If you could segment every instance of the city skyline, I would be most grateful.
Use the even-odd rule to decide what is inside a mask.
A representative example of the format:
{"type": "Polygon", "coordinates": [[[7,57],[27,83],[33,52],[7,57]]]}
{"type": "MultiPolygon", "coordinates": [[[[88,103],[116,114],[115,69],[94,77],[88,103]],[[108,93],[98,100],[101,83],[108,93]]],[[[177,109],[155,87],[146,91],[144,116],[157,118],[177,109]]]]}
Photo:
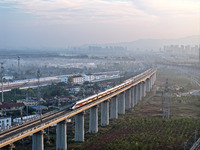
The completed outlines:
{"type": "Polygon", "coordinates": [[[0,20],[1,24],[0,33],[0,48],[31,47],[59,47],[78,46],[86,44],[96,44],[132,41],[139,39],[160,39],[177,38],[200,34],[200,2],[197,0],[172,0],[168,1],[160,0],[154,0],[150,1],[144,0],[137,0],[133,1],[127,0],[97,0],[93,1],[85,0],[78,0],[74,1],[66,0],[33,0],[29,1],[23,0],[0,0],[0,20]]]}

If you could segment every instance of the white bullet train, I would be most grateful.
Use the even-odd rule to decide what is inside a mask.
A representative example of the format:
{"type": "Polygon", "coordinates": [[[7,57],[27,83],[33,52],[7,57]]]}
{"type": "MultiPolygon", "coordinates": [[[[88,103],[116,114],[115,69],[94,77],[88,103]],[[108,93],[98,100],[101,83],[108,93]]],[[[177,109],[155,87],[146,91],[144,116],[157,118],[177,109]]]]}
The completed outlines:
{"type": "Polygon", "coordinates": [[[125,81],[125,82],[119,85],[107,90],[97,94],[91,96],[87,98],[76,102],[71,105],[70,109],[73,110],[87,104],[96,100],[112,93],[113,93],[118,90],[122,89],[122,88],[127,86],[133,83],[134,82],[134,78],[132,78],[125,81]]]}
{"type": "Polygon", "coordinates": [[[71,105],[70,109],[73,110],[80,107],[85,105],[98,99],[110,94],[115,92],[133,83],[141,78],[143,78],[146,74],[150,73],[153,69],[151,68],[144,72],[125,81],[121,84],[112,88],[97,94],[91,96],[87,98],[76,102],[71,105]]]}

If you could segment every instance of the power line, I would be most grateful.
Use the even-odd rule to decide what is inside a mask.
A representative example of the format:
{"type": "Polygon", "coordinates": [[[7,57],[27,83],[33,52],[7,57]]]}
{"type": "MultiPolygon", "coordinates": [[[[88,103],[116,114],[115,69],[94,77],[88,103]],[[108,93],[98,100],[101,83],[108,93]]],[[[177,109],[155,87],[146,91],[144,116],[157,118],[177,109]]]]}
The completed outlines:
{"type": "Polygon", "coordinates": [[[168,79],[166,79],[166,83],[164,93],[163,91],[162,104],[162,108],[163,114],[162,115],[163,119],[167,119],[165,118],[169,119],[170,117],[170,100],[168,90],[169,92],[168,83],[168,79]]]}

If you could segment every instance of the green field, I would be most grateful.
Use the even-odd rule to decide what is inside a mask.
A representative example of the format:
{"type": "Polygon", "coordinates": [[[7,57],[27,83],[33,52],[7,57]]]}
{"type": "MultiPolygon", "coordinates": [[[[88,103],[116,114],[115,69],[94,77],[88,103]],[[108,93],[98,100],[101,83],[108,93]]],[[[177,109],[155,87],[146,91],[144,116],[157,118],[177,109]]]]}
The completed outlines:
{"type": "Polygon", "coordinates": [[[89,150],[96,149],[114,149],[112,150],[121,149],[125,149],[144,150],[149,149],[156,150],[158,149],[163,150],[174,149],[172,150],[185,149],[190,149],[194,141],[194,132],[198,130],[198,137],[200,137],[200,96],[193,96],[191,95],[187,96],[177,97],[177,92],[187,92],[190,90],[199,89],[199,87],[194,83],[190,81],[188,74],[183,73],[178,70],[174,69],[169,69],[163,68],[158,70],[156,84],[157,85],[153,87],[158,89],[156,93],[152,99],[148,99],[153,93],[147,93],[147,96],[132,109],[126,112],[126,114],[122,116],[119,116],[119,119],[111,121],[109,126],[107,128],[99,127],[99,133],[95,135],[86,134],[86,142],[79,145],[69,144],[69,149],[85,149],[89,150]],[[162,119],[162,93],[165,88],[166,79],[168,79],[169,90],[170,106],[170,119],[162,119]]]}
{"type": "MultiPolygon", "coordinates": [[[[110,135],[108,136],[115,135],[112,137],[118,137],[111,142],[107,142],[103,143],[100,149],[125,150],[135,149],[136,150],[144,150],[148,149],[155,150],[161,149],[159,150],[168,149],[179,149],[183,148],[181,146],[183,142],[187,141],[192,135],[194,131],[195,130],[199,130],[200,122],[194,119],[169,119],[165,120],[158,118],[139,118],[135,119],[131,119],[125,122],[114,132],[110,135]]],[[[108,137],[107,136],[107,141],[109,141],[108,137]]]]}

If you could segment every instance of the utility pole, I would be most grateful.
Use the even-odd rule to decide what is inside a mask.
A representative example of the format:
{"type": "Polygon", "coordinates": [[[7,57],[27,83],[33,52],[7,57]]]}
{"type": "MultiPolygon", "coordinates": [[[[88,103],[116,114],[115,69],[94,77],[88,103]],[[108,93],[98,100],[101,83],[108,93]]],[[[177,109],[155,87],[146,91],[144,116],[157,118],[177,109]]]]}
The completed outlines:
{"type": "MultiPolygon", "coordinates": [[[[26,91],[26,101],[28,101],[28,88],[26,91]]],[[[28,117],[28,105],[26,105],[26,114],[28,117]]]]}
{"type": "Polygon", "coordinates": [[[57,96],[58,103],[58,107],[61,105],[60,100],[59,96],[58,98],[57,96]]]}
{"type": "Polygon", "coordinates": [[[162,108],[163,114],[162,115],[163,119],[167,118],[168,120],[170,117],[170,100],[168,90],[169,92],[168,85],[168,79],[166,79],[166,83],[164,93],[163,91],[162,104],[162,108]]]}
{"type": "Polygon", "coordinates": [[[38,102],[37,105],[39,105],[38,115],[39,113],[40,117],[41,120],[41,111],[40,104],[41,106],[40,101],[40,80],[41,74],[39,68],[37,71],[38,87],[38,92],[37,90],[38,94],[37,92],[38,96],[37,94],[38,98],[38,102]]]}
{"type": "Polygon", "coordinates": [[[20,111],[21,117],[21,123],[23,120],[23,112],[22,107],[20,111]]]}
{"type": "Polygon", "coordinates": [[[28,117],[28,105],[26,105],[26,114],[28,117]]]}
{"type": "Polygon", "coordinates": [[[4,102],[3,87],[3,80],[4,72],[3,61],[1,64],[1,89],[2,95],[1,102],[4,102]]]}

